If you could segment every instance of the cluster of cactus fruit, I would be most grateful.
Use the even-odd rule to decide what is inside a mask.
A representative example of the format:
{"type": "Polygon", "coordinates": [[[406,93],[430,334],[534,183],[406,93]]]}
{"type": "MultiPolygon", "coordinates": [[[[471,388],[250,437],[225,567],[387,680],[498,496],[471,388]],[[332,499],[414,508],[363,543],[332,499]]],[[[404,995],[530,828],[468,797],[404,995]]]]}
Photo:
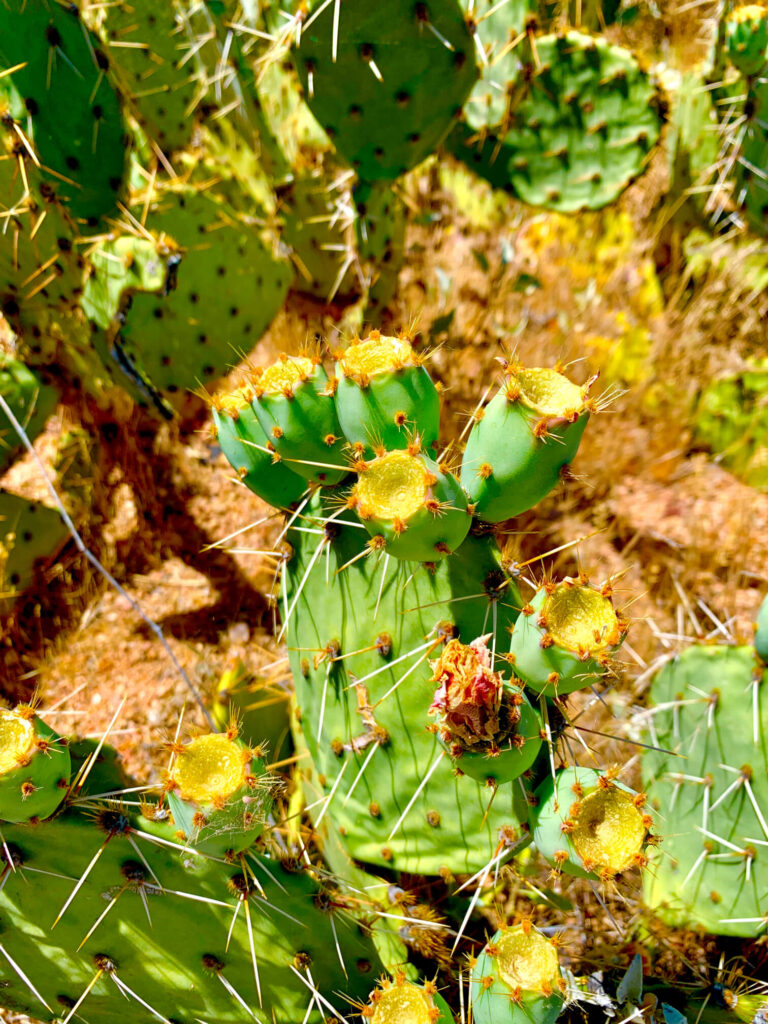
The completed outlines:
{"type": "MultiPolygon", "coordinates": [[[[568,721],[567,695],[605,679],[628,626],[613,606],[610,589],[580,578],[544,579],[526,603],[499,545],[504,520],[559,487],[595,400],[558,370],[506,363],[498,393],[476,411],[457,476],[447,465],[451,450],[438,451],[440,394],[408,336],[386,337],[375,331],[338,353],[331,373],[316,354],[283,356],[266,368],[249,367],[238,388],[215,399],[214,414],[219,442],[242,482],[285,514],[278,601],[292,669],[295,706],[291,719],[304,802],[317,844],[333,873],[315,855],[290,865],[278,842],[284,806],[262,742],[275,728],[239,698],[250,740],[243,743],[236,722],[219,716],[222,731],[168,744],[170,762],[159,798],[136,801],[104,748],[85,754],[51,731],[28,705],[0,713],[0,829],[4,862],[0,915],[5,1005],[49,1018],[201,1020],[347,1020],[340,993],[375,1024],[452,1021],[455,1014],[434,981],[460,964],[443,951],[421,981],[408,961],[408,948],[433,949],[418,931],[446,928],[393,895],[385,877],[474,875],[481,883],[532,842],[555,874],[584,876],[600,887],[645,863],[653,826],[642,795],[631,792],[612,771],[563,766],[556,743],[568,721]],[[41,909],[37,878],[45,878],[45,904],[62,908],[50,922],[41,909]]],[[[469,964],[468,985],[474,1021],[554,1021],[570,996],[555,944],[527,920],[503,925],[469,964]]],[[[223,682],[226,702],[243,683],[236,665],[223,682]]]]}

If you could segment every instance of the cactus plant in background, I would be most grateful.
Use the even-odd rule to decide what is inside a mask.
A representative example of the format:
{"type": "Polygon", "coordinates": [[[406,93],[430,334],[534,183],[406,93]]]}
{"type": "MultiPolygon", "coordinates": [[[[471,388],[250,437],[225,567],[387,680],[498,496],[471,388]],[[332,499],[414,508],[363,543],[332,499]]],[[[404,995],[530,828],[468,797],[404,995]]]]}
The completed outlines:
{"type": "Polygon", "coordinates": [[[767,727],[765,704],[765,603],[759,612],[755,647],[743,645],[691,646],[663,666],[654,679],[650,695],[653,704],[643,716],[654,748],[644,753],[643,769],[649,805],[659,816],[659,829],[667,835],[663,856],[656,857],[646,877],[646,900],[665,921],[700,925],[719,935],[754,936],[764,928],[768,890],[764,846],[767,839],[765,811],[768,801],[764,739],[767,727]]]}

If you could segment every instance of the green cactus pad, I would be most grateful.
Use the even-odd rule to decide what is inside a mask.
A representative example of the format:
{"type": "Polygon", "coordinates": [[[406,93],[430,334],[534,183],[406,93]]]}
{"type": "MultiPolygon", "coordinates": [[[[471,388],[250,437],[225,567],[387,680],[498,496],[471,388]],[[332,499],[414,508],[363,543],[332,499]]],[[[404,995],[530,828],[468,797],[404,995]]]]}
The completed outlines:
{"type": "Polygon", "coordinates": [[[557,371],[543,368],[515,369],[508,370],[503,386],[479,416],[469,435],[461,466],[461,484],[474,504],[476,514],[486,521],[495,523],[527,511],[548,494],[559,482],[563,468],[574,458],[587,421],[587,387],[578,387],[557,371]]]}
{"type": "Polygon", "coordinates": [[[504,55],[498,76],[510,76],[495,101],[489,102],[488,74],[466,105],[467,120],[451,138],[451,149],[472,168],[487,177],[493,186],[511,189],[524,203],[561,211],[601,208],[616,199],[631,180],[641,173],[660,134],[660,101],[656,88],[630,51],[578,32],[536,37],[534,47],[523,46],[519,56],[504,55]]]}
{"type": "MultiPolygon", "coordinates": [[[[446,867],[455,872],[474,871],[486,864],[498,843],[498,828],[520,822],[519,791],[511,787],[500,789],[488,811],[489,790],[466,777],[457,777],[437,737],[425,729],[434,692],[427,658],[436,656],[442,638],[455,633],[469,641],[495,626],[498,645],[521,605],[518,592],[499,567],[498,553],[491,538],[469,536],[452,558],[439,562],[434,570],[381,555],[354,559],[365,550],[360,530],[336,520],[328,526],[330,541],[315,533],[292,531],[288,536],[295,552],[288,564],[288,583],[282,602],[299,711],[301,733],[313,760],[312,778],[321,784],[323,797],[313,809],[314,819],[331,815],[352,858],[404,871],[434,875],[446,867]]],[[[313,499],[315,514],[321,510],[319,499],[313,499]]],[[[305,525],[322,529],[320,519],[305,525]]]]}
{"type": "Polygon", "coordinates": [[[282,240],[291,247],[293,260],[297,267],[296,288],[328,303],[336,298],[349,299],[360,292],[360,283],[356,269],[357,262],[354,243],[353,216],[350,212],[351,200],[350,190],[341,183],[332,188],[332,171],[338,173],[338,167],[300,176],[279,190],[280,212],[283,222],[282,240]]]}
{"type": "Polygon", "coordinates": [[[764,663],[768,663],[768,597],[763,599],[758,611],[756,619],[756,629],[754,643],[755,650],[757,655],[764,663]]]}
{"type": "Polygon", "coordinates": [[[52,815],[66,796],[70,781],[71,761],[68,747],[60,741],[60,737],[43,722],[28,705],[20,705],[12,711],[0,707],[0,822],[26,822],[32,819],[43,819],[52,815]]]}
{"type": "MultiPolygon", "coordinates": [[[[44,384],[25,364],[5,353],[0,352],[0,394],[8,404],[14,416],[24,428],[30,440],[34,440],[41,431],[58,402],[58,392],[53,388],[44,384]]],[[[23,447],[22,443],[4,412],[0,410],[0,474],[4,471],[23,447]]]]}
{"type": "Polygon", "coordinates": [[[541,854],[555,869],[575,876],[608,879],[637,865],[643,866],[645,862],[644,848],[647,842],[650,819],[642,810],[643,800],[622,784],[611,781],[600,772],[590,768],[574,767],[560,770],[555,777],[548,775],[535,791],[536,804],[533,813],[534,843],[541,854]]]}
{"type": "Polygon", "coordinates": [[[265,772],[263,760],[242,743],[221,732],[197,737],[175,753],[168,781],[168,803],[177,828],[184,833],[183,841],[203,853],[215,856],[241,852],[251,846],[262,832],[273,801],[274,778],[265,772]]]}
{"type": "Polygon", "coordinates": [[[301,34],[301,42],[294,56],[308,105],[338,151],[354,168],[363,182],[396,178],[426,158],[444,138],[477,77],[472,41],[457,0],[444,0],[439,4],[416,3],[412,0],[394,0],[386,5],[345,4],[339,13],[336,33],[334,4],[329,5],[313,19],[311,13],[301,34]]]}
{"type": "Polygon", "coordinates": [[[728,57],[741,74],[751,76],[760,74],[768,62],[768,11],[762,6],[755,4],[749,4],[735,8],[729,13],[725,21],[725,38],[728,57]]]}
{"type": "MultiPolygon", "coordinates": [[[[83,995],[82,1017],[105,1024],[143,1024],[154,1019],[181,1021],[203,1020],[237,1024],[251,1018],[262,1024],[292,1024],[305,1019],[312,996],[308,981],[341,1013],[345,998],[364,1000],[381,966],[371,942],[330,912],[319,887],[307,875],[253,854],[229,866],[175,847],[172,828],[125,812],[120,804],[93,804],[80,811],[74,809],[36,827],[3,825],[3,836],[18,869],[7,876],[0,898],[0,942],[29,981],[27,985],[2,956],[3,1005],[43,1020],[62,1019],[83,995]]],[[[324,1016],[316,1005],[306,1020],[319,1024],[324,1016]]],[[[0,866],[5,855],[0,845],[0,866]]]]}
{"type": "Polygon", "coordinates": [[[336,365],[337,384],[336,405],[340,424],[345,436],[361,456],[369,455],[380,446],[387,450],[407,448],[417,434],[424,449],[435,449],[437,445],[440,409],[439,394],[420,358],[406,338],[384,337],[376,330],[362,341],[353,342],[341,355],[336,365]]]}
{"type": "Polygon", "coordinates": [[[358,214],[355,224],[360,267],[367,286],[367,297],[364,319],[368,322],[380,322],[382,312],[396,295],[399,273],[405,261],[405,239],[407,215],[405,205],[388,182],[358,184],[354,191],[354,199],[358,214]]]}
{"type": "Polygon", "coordinates": [[[286,463],[274,461],[273,455],[266,449],[268,439],[245,393],[235,392],[215,399],[221,407],[214,406],[212,414],[220,447],[242,482],[254,493],[274,507],[286,509],[299,501],[307,486],[306,480],[289,469],[286,463]]]}
{"type": "Polygon", "coordinates": [[[486,638],[478,638],[467,645],[456,639],[449,640],[438,659],[432,662],[433,680],[438,684],[430,712],[435,715],[440,739],[451,755],[457,768],[473,779],[488,784],[507,782],[519,777],[533,765],[542,743],[542,721],[524,694],[521,686],[504,679],[503,673],[491,670],[492,656],[485,643],[486,638]]]}
{"type": "Polygon", "coordinates": [[[125,351],[140,362],[154,385],[168,394],[177,394],[209,384],[239,360],[241,354],[251,349],[282,306],[292,276],[287,265],[276,259],[256,229],[240,220],[230,208],[218,202],[209,194],[188,190],[163,194],[157,210],[148,217],[147,225],[157,237],[164,233],[182,257],[165,295],[135,294],[119,336],[125,351]]]}
{"type": "Polygon", "coordinates": [[[530,691],[550,698],[564,695],[589,686],[604,677],[610,666],[610,656],[618,647],[626,633],[626,626],[614,611],[610,598],[588,584],[566,578],[558,584],[546,584],[539,589],[515,624],[510,645],[510,660],[517,675],[525,681],[530,691]]]}
{"type": "Polygon", "coordinates": [[[344,452],[346,445],[337,417],[331,388],[326,374],[319,361],[303,356],[283,356],[252,380],[254,395],[253,408],[270,445],[290,470],[309,481],[330,485],[338,483],[349,473],[344,452]]]}
{"type": "Polygon", "coordinates": [[[51,559],[69,536],[69,532],[57,511],[37,502],[29,501],[14,494],[0,491],[0,612],[4,614],[10,610],[16,599],[33,581],[36,564],[51,559]]]}
{"type": "Polygon", "coordinates": [[[765,169],[768,165],[768,133],[765,126],[768,118],[768,78],[758,77],[749,82],[745,109],[748,113],[743,127],[739,129],[741,142],[735,167],[736,194],[742,202],[747,221],[751,229],[762,236],[766,234],[768,219],[768,183],[765,176],[765,169]]]}
{"type": "Polygon", "coordinates": [[[40,0],[32,5],[22,0],[13,0],[0,6],[0,59],[6,68],[23,65],[13,72],[13,83],[22,98],[29,116],[28,126],[48,184],[76,218],[92,222],[116,210],[116,203],[122,189],[126,158],[126,129],[118,98],[105,73],[110,61],[81,21],[76,5],[63,6],[53,0],[40,0]]]}
{"type": "Polygon", "coordinates": [[[399,558],[423,562],[435,562],[455,552],[467,535],[471,524],[466,497],[456,478],[423,453],[413,454],[409,451],[398,450],[385,453],[368,462],[357,464],[358,479],[350,497],[350,502],[372,539],[371,545],[399,558]]]}
{"type": "Polygon", "coordinates": [[[169,153],[188,145],[197,121],[192,112],[203,88],[198,76],[195,60],[189,60],[189,52],[195,40],[189,38],[176,3],[158,4],[150,0],[130,0],[130,2],[106,5],[101,30],[109,56],[113,78],[134,111],[148,137],[156,141],[164,152],[169,153]]]}
{"type": "Polygon", "coordinates": [[[561,979],[556,946],[540,932],[526,924],[497,931],[485,947],[472,967],[470,995],[474,1024],[553,1024],[563,1009],[564,999],[559,989],[561,979]]]}
{"type": "Polygon", "coordinates": [[[766,855],[765,810],[768,805],[768,777],[764,738],[768,735],[768,711],[765,698],[768,676],[750,646],[693,646],[666,664],[653,680],[645,740],[654,746],[643,755],[643,775],[651,806],[657,812],[664,853],[655,858],[646,877],[646,902],[665,921],[678,925],[697,924],[720,935],[757,936],[765,926],[765,914],[768,903],[768,873],[766,855]]]}

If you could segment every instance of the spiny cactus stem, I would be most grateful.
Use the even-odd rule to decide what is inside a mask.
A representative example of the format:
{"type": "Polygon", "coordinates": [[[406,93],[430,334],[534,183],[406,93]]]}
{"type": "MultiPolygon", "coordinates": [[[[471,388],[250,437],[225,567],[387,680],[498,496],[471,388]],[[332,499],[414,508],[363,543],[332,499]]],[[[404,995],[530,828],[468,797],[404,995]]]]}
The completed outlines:
{"type": "Polygon", "coordinates": [[[14,414],[4,397],[0,393],[0,408],[10,422],[27,451],[34,459],[45,483],[47,489],[78,550],[110,585],[128,602],[134,612],[138,614],[144,623],[157,637],[191,694],[212,731],[217,731],[213,718],[199,691],[186,672],[167,641],[160,626],[146,615],[139,604],[120,584],[87,547],[69,515],[27,433],[14,414]]]}

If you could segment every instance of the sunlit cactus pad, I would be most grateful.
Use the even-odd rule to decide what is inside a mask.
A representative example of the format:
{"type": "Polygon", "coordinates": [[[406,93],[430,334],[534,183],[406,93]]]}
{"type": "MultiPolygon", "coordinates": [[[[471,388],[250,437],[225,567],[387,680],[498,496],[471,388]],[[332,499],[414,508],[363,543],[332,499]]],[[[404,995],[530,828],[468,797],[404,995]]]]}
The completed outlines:
{"type": "Polygon", "coordinates": [[[645,786],[665,840],[646,877],[646,900],[667,922],[679,924],[698,924],[717,934],[753,936],[762,927],[768,899],[768,854],[768,782],[765,745],[768,721],[765,666],[759,662],[754,649],[746,646],[691,647],[661,669],[650,690],[653,704],[647,715],[647,737],[656,748],[645,752],[643,763],[645,786]]]}

